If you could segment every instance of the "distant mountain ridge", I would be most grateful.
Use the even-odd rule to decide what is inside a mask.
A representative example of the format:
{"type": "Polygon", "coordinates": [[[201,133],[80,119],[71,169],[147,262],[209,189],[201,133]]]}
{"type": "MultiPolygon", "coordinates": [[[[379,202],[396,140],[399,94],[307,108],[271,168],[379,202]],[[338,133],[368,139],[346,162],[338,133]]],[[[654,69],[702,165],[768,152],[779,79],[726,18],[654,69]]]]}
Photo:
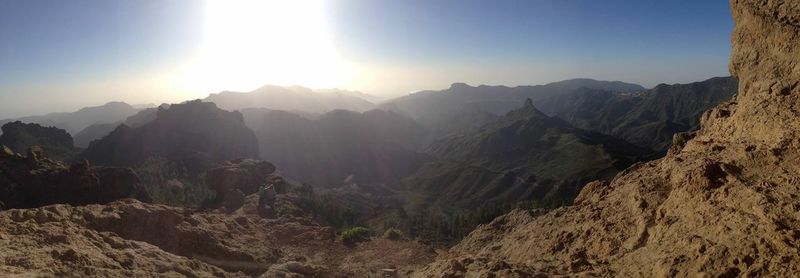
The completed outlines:
{"type": "Polygon", "coordinates": [[[417,92],[409,95],[389,100],[380,105],[381,109],[393,111],[406,115],[415,119],[426,125],[432,126],[463,112],[476,110],[491,113],[497,115],[502,115],[519,107],[519,104],[528,99],[535,101],[556,95],[571,92],[582,87],[623,92],[631,92],[645,90],[639,85],[615,81],[602,81],[585,79],[571,79],[542,85],[509,87],[505,86],[492,86],[482,85],[475,87],[462,83],[453,83],[448,89],[437,91],[430,90],[417,92]]]}
{"type": "Polygon", "coordinates": [[[304,87],[296,86],[285,87],[270,85],[266,85],[250,92],[238,92],[226,91],[210,95],[203,101],[216,103],[220,108],[228,110],[239,110],[247,108],[264,108],[274,110],[295,111],[301,111],[309,113],[324,113],[339,109],[361,112],[373,109],[377,106],[368,100],[361,98],[362,93],[331,89],[315,91],[304,87]]]}
{"type": "Polygon", "coordinates": [[[65,130],[71,134],[74,135],[91,125],[101,123],[110,123],[122,121],[128,117],[137,113],[140,110],[124,102],[109,102],[101,106],[87,107],[78,110],[74,112],[56,113],[52,113],[40,116],[31,116],[12,119],[0,120],[0,125],[13,121],[19,121],[27,123],[35,123],[46,126],[54,126],[65,130]]]}
{"type": "Polygon", "coordinates": [[[652,89],[634,93],[622,93],[602,90],[583,88],[569,93],[556,95],[536,101],[535,105],[547,114],[564,120],[578,127],[618,137],[641,146],[664,152],[670,147],[673,134],[698,129],[702,114],[720,103],[731,99],[738,89],[737,80],[732,77],[716,77],[704,81],[685,84],[675,84],[671,85],[661,84],[652,89]]]}

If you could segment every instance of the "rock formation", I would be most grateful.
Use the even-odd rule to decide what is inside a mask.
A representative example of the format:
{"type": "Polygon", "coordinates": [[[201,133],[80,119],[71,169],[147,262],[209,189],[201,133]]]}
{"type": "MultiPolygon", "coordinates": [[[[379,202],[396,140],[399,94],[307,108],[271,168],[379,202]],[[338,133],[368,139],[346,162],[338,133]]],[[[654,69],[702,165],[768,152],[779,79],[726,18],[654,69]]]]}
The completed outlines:
{"type": "Polygon", "coordinates": [[[139,167],[148,159],[160,157],[178,163],[194,172],[202,172],[211,166],[226,160],[240,158],[258,158],[258,147],[256,138],[252,131],[245,126],[241,113],[226,111],[218,108],[212,103],[204,103],[197,100],[158,108],[155,119],[139,127],[131,127],[121,125],[108,135],[91,143],[81,156],[92,162],[104,165],[139,167]]]}
{"type": "Polygon", "coordinates": [[[130,198],[103,205],[92,205],[77,207],[66,205],[55,205],[23,210],[15,209],[0,212],[0,273],[7,275],[38,276],[94,276],[117,277],[161,276],[216,277],[240,277],[264,275],[263,277],[352,277],[358,275],[376,275],[381,269],[398,267],[404,275],[433,259],[433,251],[416,242],[376,239],[350,248],[336,241],[333,228],[320,226],[307,217],[286,216],[273,219],[265,219],[251,212],[255,210],[253,201],[234,213],[197,212],[189,209],[142,203],[130,198]]]}
{"type": "Polygon", "coordinates": [[[26,208],[59,203],[78,205],[97,203],[106,203],[122,198],[137,198],[144,201],[150,201],[149,195],[139,183],[138,177],[131,169],[110,167],[90,167],[86,160],[68,165],[48,158],[41,148],[35,147],[29,148],[26,155],[16,154],[4,146],[0,145],[0,200],[3,204],[2,208],[26,208]]]}
{"type": "Polygon", "coordinates": [[[20,153],[24,153],[29,147],[38,146],[51,157],[60,160],[70,159],[77,155],[79,151],[73,147],[73,138],[64,130],[54,127],[45,127],[38,124],[17,121],[7,123],[2,126],[2,135],[0,135],[0,144],[7,146],[13,151],[20,153]]]}
{"type": "Polygon", "coordinates": [[[738,96],[733,101],[721,104],[703,115],[699,132],[682,147],[674,146],[663,159],[635,165],[619,174],[611,183],[595,182],[585,186],[573,205],[545,213],[516,210],[478,228],[446,255],[414,275],[421,277],[478,276],[487,275],[530,277],[537,274],[634,277],[695,276],[733,277],[771,276],[786,277],[800,274],[800,199],[800,124],[798,106],[800,102],[800,1],[731,0],[731,8],[736,23],[732,38],[733,48],[729,69],[740,81],[738,96]]]}

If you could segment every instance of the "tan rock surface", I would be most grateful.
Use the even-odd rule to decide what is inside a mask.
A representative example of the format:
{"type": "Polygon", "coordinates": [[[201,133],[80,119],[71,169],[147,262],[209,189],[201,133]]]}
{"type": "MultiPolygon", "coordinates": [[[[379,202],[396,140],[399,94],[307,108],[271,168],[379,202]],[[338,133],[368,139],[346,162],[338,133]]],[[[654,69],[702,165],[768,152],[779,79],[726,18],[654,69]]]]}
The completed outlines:
{"type": "Polygon", "coordinates": [[[312,269],[317,277],[348,277],[369,276],[388,266],[396,266],[406,270],[418,268],[432,260],[433,252],[419,243],[408,241],[389,241],[377,239],[351,248],[337,242],[333,228],[320,226],[310,219],[298,217],[283,217],[276,219],[266,219],[244,212],[256,210],[246,206],[233,214],[196,212],[188,209],[143,203],[132,199],[126,199],[107,204],[82,206],[54,205],[32,209],[17,209],[0,212],[0,276],[15,274],[29,276],[77,276],[128,277],[154,276],[221,277],[256,276],[266,272],[275,273],[295,274],[312,269]]]}
{"type": "Polygon", "coordinates": [[[800,273],[800,132],[800,0],[731,0],[731,7],[736,24],[732,39],[734,45],[729,70],[740,79],[740,89],[735,101],[722,104],[704,115],[700,132],[681,149],[674,147],[664,159],[635,165],[621,173],[609,184],[595,182],[584,188],[574,205],[545,213],[516,210],[478,228],[447,254],[414,275],[422,277],[492,277],[486,275],[528,277],[543,273],[570,276],[649,277],[708,277],[765,276],[790,277],[800,273]]]}

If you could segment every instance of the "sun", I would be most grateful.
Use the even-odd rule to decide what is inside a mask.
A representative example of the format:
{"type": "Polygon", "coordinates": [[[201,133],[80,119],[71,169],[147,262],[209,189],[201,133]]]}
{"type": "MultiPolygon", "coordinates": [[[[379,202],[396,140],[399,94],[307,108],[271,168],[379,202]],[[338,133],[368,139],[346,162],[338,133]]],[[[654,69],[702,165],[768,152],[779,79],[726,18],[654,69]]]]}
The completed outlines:
{"type": "Polygon", "coordinates": [[[265,84],[284,85],[300,85],[314,88],[333,87],[343,84],[347,78],[348,68],[334,47],[325,18],[325,3],[321,0],[223,0],[215,1],[211,0],[206,3],[203,38],[203,42],[194,58],[185,69],[180,79],[183,87],[191,91],[251,90],[265,84]]]}

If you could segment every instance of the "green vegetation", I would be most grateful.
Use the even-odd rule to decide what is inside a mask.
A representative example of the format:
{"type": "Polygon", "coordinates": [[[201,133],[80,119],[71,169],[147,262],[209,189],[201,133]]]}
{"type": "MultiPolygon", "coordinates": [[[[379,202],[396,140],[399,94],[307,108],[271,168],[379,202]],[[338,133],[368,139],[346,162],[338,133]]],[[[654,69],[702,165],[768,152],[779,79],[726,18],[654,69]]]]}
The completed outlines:
{"type": "Polygon", "coordinates": [[[390,228],[384,231],[383,238],[393,240],[403,239],[404,235],[399,229],[394,228],[390,228]]]}
{"type": "Polygon", "coordinates": [[[344,244],[349,245],[355,244],[355,243],[369,240],[370,234],[369,229],[362,227],[355,227],[353,228],[347,229],[341,232],[340,237],[341,240],[344,244]]]}
{"type": "Polygon", "coordinates": [[[527,201],[512,203],[502,203],[485,205],[471,211],[464,211],[452,213],[446,213],[438,209],[432,208],[426,208],[410,215],[406,223],[408,234],[413,238],[419,239],[434,246],[451,246],[459,241],[471,232],[479,225],[488,223],[497,217],[507,213],[515,209],[550,209],[560,207],[567,204],[572,201],[565,199],[559,199],[549,198],[542,201],[527,201]]]}

